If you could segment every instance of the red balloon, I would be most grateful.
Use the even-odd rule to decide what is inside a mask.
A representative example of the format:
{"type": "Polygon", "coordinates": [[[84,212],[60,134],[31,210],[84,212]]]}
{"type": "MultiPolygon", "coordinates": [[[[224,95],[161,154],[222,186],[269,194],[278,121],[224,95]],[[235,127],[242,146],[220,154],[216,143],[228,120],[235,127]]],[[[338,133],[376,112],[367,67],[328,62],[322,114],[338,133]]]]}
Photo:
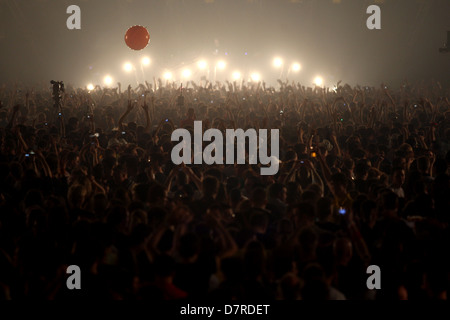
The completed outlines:
{"type": "Polygon", "coordinates": [[[148,44],[150,39],[150,37],[149,33],[145,27],[141,26],[131,26],[127,31],[125,35],[125,42],[127,46],[134,50],[141,50],[145,48],[148,44]]]}

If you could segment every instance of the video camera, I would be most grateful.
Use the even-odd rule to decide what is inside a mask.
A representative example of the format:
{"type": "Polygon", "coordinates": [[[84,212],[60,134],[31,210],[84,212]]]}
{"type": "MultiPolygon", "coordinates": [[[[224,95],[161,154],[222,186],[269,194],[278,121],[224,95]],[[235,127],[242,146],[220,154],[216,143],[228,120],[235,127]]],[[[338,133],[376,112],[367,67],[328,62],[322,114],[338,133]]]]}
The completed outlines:
{"type": "Polygon", "coordinates": [[[62,98],[61,93],[65,93],[65,89],[63,81],[57,81],[51,80],[50,83],[52,84],[53,88],[53,98],[55,101],[55,107],[58,107],[61,99],[62,98]]]}

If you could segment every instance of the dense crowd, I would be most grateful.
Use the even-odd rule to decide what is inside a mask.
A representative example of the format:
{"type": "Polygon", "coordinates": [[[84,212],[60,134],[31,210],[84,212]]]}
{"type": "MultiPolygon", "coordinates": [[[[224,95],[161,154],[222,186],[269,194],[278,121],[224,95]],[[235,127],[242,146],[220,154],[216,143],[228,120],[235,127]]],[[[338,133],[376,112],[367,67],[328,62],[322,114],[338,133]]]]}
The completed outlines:
{"type": "Polygon", "coordinates": [[[0,299],[62,299],[71,298],[149,300],[201,299],[206,301],[279,299],[284,300],[434,300],[447,298],[450,275],[450,180],[450,113],[449,92],[438,83],[404,84],[400,88],[351,86],[338,83],[335,88],[305,87],[299,84],[279,81],[277,87],[266,87],[265,83],[190,83],[181,90],[177,85],[156,80],[133,88],[97,88],[90,90],[66,86],[64,93],[48,87],[38,89],[4,86],[0,90],[0,299]],[[203,122],[203,128],[280,129],[280,168],[275,176],[261,176],[259,165],[173,165],[171,133],[178,127],[192,131],[195,119],[203,122]],[[81,268],[81,290],[68,290],[66,269],[71,264],[81,268]],[[375,264],[381,269],[381,290],[369,290],[367,268],[375,264]]]}

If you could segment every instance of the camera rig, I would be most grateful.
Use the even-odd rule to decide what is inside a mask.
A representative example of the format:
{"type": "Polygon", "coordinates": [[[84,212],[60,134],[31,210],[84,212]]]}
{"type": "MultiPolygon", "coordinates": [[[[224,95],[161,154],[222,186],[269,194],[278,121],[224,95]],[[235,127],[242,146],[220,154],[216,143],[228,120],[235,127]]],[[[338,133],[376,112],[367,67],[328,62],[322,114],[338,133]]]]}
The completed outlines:
{"type": "Polygon", "coordinates": [[[50,83],[52,84],[53,90],[52,97],[53,95],[54,103],[54,107],[61,111],[61,107],[62,93],[66,92],[65,91],[65,89],[63,81],[57,81],[51,80],[50,83]]]}

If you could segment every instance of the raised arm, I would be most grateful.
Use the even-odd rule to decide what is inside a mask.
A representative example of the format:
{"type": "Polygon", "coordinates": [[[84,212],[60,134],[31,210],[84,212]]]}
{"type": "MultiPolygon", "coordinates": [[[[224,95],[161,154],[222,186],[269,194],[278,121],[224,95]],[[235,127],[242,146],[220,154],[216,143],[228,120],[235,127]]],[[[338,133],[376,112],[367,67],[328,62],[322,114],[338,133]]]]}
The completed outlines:
{"type": "Polygon", "coordinates": [[[128,100],[128,103],[126,111],[122,114],[118,121],[119,131],[123,131],[123,122],[125,118],[129,115],[132,110],[133,110],[134,106],[131,101],[132,100],[128,100]]]}

